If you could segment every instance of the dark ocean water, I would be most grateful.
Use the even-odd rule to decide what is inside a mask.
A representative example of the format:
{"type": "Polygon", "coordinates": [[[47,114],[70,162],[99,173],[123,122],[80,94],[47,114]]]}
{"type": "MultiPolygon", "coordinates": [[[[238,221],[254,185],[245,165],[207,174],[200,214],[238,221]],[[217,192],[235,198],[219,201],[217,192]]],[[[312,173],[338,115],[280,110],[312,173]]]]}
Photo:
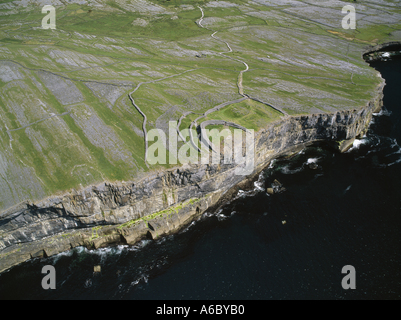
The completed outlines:
{"type": "Polygon", "coordinates": [[[156,241],[144,241],[136,247],[121,246],[92,251],[80,248],[46,259],[28,261],[0,275],[0,299],[7,299],[265,299],[401,299],[401,147],[401,89],[401,60],[374,63],[386,80],[384,110],[375,116],[366,137],[356,142],[353,149],[343,155],[317,147],[306,149],[291,160],[277,161],[262,173],[254,190],[244,193],[218,213],[208,214],[179,234],[156,241]],[[56,290],[44,290],[41,286],[43,266],[49,264],[56,267],[56,290]],[[341,282],[344,276],[341,272],[344,265],[353,265],[356,271],[356,289],[343,290],[341,282]],[[261,188],[272,183],[277,178],[287,190],[269,197],[261,188]],[[100,275],[93,274],[93,266],[99,264],[103,268],[100,275]],[[313,162],[319,166],[312,170],[308,164],[313,162]]]}

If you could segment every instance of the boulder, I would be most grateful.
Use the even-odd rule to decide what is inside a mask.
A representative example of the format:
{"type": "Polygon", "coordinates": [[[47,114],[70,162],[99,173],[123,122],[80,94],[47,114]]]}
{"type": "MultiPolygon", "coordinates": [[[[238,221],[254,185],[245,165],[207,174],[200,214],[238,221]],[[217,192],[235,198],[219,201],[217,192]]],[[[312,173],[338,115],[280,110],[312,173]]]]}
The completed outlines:
{"type": "Polygon", "coordinates": [[[104,247],[111,245],[117,244],[122,242],[121,235],[119,234],[111,234],[113,235],[103,236],[102,236],[93,240],[93,247],[96,249],[104,247]]]}
{"type": "Polygon", "coordinates": [[[34,258],[43,258],[47,257],[46,253],[43,249],[38,251],[37,251],[31,254],[31,257],[34,258]]]}
{"type": "Polygon", "coordinates": [[[56,254],[70,250],[71,248],[69,239],[60,239],[57,241],[55,241],[46,245],[45,249],[47,256],[51,256],[56,254]]]}
{"type": "Polygon", "coordinates": [[[123,228],[122,231],[122,235],[128,245],[133,245],[137,243],[140,240],[146,237],[149,231],[149,229],[144,221],[140,221],[135,224],[135,225],[128,227],[123,228]]]}
{"type": "Polygon", "coordinates": [[[282,187],[282,185],[276,178],[273,182],[273,185],[278,187],[282,187]]]}
{"type": "Polygon", "coordinates": [[[149,231],[151,235],[152,239],[156,239],[160,237],[161,236],[168,234],[170,230],[170,227],[168,223],[165,219],[158,217],[154,219],[153,219],[148,223],[150,231],[149,231]]]}
{"type": "Polygon", "coordinates": [[[2,272],[6,270],[12,266],[17,265],[31,258],[31,254],[26,252],[21,252],[15,251],[14,254],[10,254],[8,255],[4,258],[0,259],[0,272],[2,272]]]}
{"type": "Polygon", "coordinates": [[[286,190],[282,185],[276,178],[271,185],[272,188],[269,189],[273,189],[273,192],[276,193],[280,193],[286,191],[286,190]]]}
{"type": "Polygon", "coordinates": [[[315,170],[319,167],[318,166],[316,163],[311,163],[307,165],[310,167],[308,168],[315,170]]]}

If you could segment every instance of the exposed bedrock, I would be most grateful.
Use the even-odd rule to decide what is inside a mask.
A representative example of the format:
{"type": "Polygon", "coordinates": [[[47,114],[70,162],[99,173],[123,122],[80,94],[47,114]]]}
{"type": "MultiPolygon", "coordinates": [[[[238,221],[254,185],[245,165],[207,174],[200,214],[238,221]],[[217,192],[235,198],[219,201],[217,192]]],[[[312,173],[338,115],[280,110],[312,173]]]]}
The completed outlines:
{"type": "Polygon", "coordinates": [[[315,142],[325,142],[341,151],[346,150],[356,137],[365,133],[371,120],[372,113],[377,112],[382,106],[384,79],[375,96],[366,106],[353,110],[340,111],[332,114],[314,114],[298,116],[287,116],[259,131],[255,136],[255,166],[252,174],[248,176],[235,175],[236,164],[204,165],[188,165],[155,173],[150,173],[140,181],[119,183],[104,183],[60,196],[49,198],[35,204],[25,203],[3,213],[0,223],[0,272],[33,257],[50,256],[77,246],[84,245],[90,248],[97,248],[119,243],[132,245],[145,238],[154,239],[180,230],[211,207],[216,207],[228,199],[239,186],[251,180],[275,158],[292,154],[315,142]]]}

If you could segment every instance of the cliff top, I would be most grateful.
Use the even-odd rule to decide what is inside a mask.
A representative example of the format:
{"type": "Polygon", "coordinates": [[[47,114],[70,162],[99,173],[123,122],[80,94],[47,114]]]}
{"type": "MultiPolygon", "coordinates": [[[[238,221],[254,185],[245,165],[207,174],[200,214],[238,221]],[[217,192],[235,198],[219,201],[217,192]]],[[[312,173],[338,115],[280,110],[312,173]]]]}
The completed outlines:
{"type": "Polygon", "coordinates": [[[370,47],[401,39],[401,13],[399,1],[372,0],[368,2],[273,0],[244,1],[240,0],[212,1],[164,0],[103,1],[77,0],[27,1],[2,1],[0,10],[0,212],[25,200],[37,201],[51,195],[105,181],[128,181],[137,179],[150,170],[163,168],[169,165],[153,167],[145,163],[145,132],[157,127],[167,133],[169,120],[180,121],[180,129],[188,128],[193,120],[204,114],[198,121],[225,120],[255,131],[285,116],[315,113],[331,113],[365,106],[375,93],[375,88],[383,80],[361,57],[370,47]],[[343,29],[342,22],[347,13],[341,13],[344,5],[353,5],[356,15],[356,29],[343,29]],[[42,20],[48,13],[42,13],[43,5],[54,5],[56,29],[43,29],[42,20]]]}

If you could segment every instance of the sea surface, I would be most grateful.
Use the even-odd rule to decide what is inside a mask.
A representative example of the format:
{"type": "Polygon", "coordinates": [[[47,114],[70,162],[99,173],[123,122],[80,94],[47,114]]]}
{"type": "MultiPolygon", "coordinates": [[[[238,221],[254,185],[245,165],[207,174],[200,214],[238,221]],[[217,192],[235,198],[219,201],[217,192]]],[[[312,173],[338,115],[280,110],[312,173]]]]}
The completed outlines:
{"type": "Polygon", "coordinates": [[[375,115],[366,136],[356,141],[350,151],[340,154],[321,147],[307,148],[290,160],[275,161],[259,177],[254,189],[240,192],[236,200],[228,204],[219,212],[206,214],[182,232],[156,241],[145,240],[135,247],[121,246],[91,251],[80,247],[53,257],[28,261],[0,275],[0,299],[236,299],[401,299],[401,91],[401,59],[371,64],[386,78],[383,110],[375,115]],[[41,271],[44,265],[54,265],[56,272],[56,289],[43,290],[41,284],[44,275],[41,271]],[[342,268],[347,265],[354,266],[356,288],[345,290],[341,285],[343,277],[342,268]],[[277,178],[287,191],[269,196],[265,190],[277,178]],[[95,265],[101,265],[101,274],[92,273],[95,265]]]}

